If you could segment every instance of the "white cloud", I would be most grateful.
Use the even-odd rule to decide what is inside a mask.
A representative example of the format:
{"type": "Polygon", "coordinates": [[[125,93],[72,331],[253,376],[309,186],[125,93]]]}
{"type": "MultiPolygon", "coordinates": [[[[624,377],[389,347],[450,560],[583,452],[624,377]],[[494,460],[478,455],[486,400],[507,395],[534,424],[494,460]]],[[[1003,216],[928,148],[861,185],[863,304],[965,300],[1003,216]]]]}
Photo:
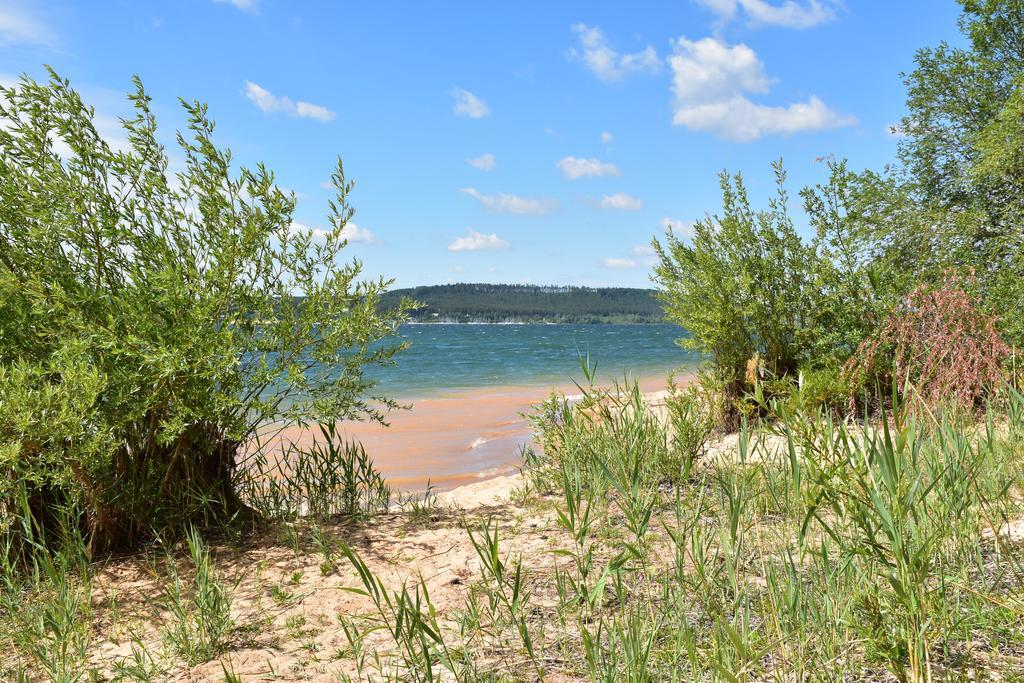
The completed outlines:
{"type": "Polygon", "coordinates": [[[325,122],[335,119],[335,113],[325,107],[301,101],[295,102],[295,116],[302,118],[310,118],[325,122]]]}
{"type": "Polygon", "coordinates": [[[747,15],[756,23],[781,26],[792,28],[808,28],[834,19],[836,15],[833,9],[816,0],[807,0],[806,4],[799,3],[792,0],[787,0],[780,5],[774,5],[763,0],[739,0],[747,15]]]}
{"type": "Polygon", "coordinates": [[[465,272],[465,268],[464,267],[459,265],[457,265],[449,267],[449,272],[454,273],[461,273],[465,272]]]}
{"type": "Polygon", "coordinates": [[[765,74],[764,66],[753,50],[743,43],[731,47],[716,38],[710,37],[695,41],[682,37],[673,42],[674,54],[668,59],[673,72],[673,90],[678,101],[686,102],[722,100],[738,92],[748,92],[765,93],[769,91],[772,82],[765,74]]]}
{"type": "Polygon", "coordinates": [[[492,171],[496,166],[496,158],[494,154],[490,153],[486,153],[474,158],[466,158],[466,163],[473,167],[486,172],[492,171]]]}
{"type": "Polygon", "coordinates": [[[258,12],[259,6],[259,0],[214,0],[214,2],[222,4],[229,4],[240,10],[253,13],[258,12]]]}
{"type": "Polygon", "coordinates": [[[765,135],[774,134],[787,135],[807,131],[824,130],[853,125],[857,122],[854,117],[840,114],[831,109],[815,95],[806,102],[793,103],[786,106],[767,106],[753,103],[743,96],[737,95],[727,101],[710,103],[677,111],[674,122],[692,129],[715,133],[725,138],[739,142],[755,140],[765,135]]]}
{"type": "Polygon", "coordinates": [[[694,0],[699,4],[703,5],[714,13],[722,20],[730,20],[735,17],[738,7],[737,0],[694,0]]]}
{"type": "Polygon", "coordinates": [[[573,179],[588,177],[621,176],[621,172],[616,165],[593,158],[579,158],[572,156],[568,156],[556,161],[556,165],[568,179],[573,179]]]}
{"type": "Polygon", "coordinates": [[[289,233],[292,235],[298,235],[304,233],[310,233],[314,239],[323,239],[329,232],[322,229],[315,228],[293,220],[290,224],[289,229],[289,233]]]}
{"type": "Polygon", "coordinates": [[[612,195],[604,195],[600,203],[600,207],[605,209],[622,210],[639,210],[644,206],[642,201],[625,193],[620,192],[612,195]]]}
{"type": "Polygon", "coordinates": [[[653,47],[648,46],[640,52],[629,54],[621,54],[609,46],[603,33],[599,27],[590,27],[582,23],[576,23],[570,29],[579,36],[580,47],[569,49],[569,56],[580,61],[601,80],[607,82],[617,81],[632,73],[652,73],[659,70],[661,63],[653,47]]]}
{"type": "Polygon", "coordinates": [[[526,214],[539,215],[549,213],[557,209],[557,204],[554,200],[548,199],[527,198],[511,194],[503,193],[496,195],[484,195],[474,188],[464,188],[460,191],[472,197],[481,203],[488,210],[501,213],[526,214]]]}
{"type": "Polygon", "coordinates": [[[490,110],[485,101],[467,90],[455,86],[450,93],[454,99],[453,111],[457,115],[476,119],[485,117],[490,114],[490,110]]]}
{"type": "Polygon", "coordinates": [[[743,93],[767,93],[774,81],[766,76],[764,66],[753,50],[744,44],[730,46],[717,38],[709,37],[694,41],[681,37],[673,42],[674,52],[668,59],[673,74],[674,112],[673,123],[697,131],[708,132],[726,139],[739,142],[752,141],[769,134],[789,134],[806,131],[831,129],[856,124],[856,118],[833,111],[817,97],[783,106],[771,106],[751,102],[743,93]]]}
{"type": "Polygon", "coordinates": [[[493,233],[489,235],[478,232],[470,229],[466,236],[457,238],[448,246],[448,250],[453,252],[466,251],[501,250],[509,247],[510,243],[493,233]]]}
{"type": "Polygon", "coordinates": [[[613,134],[608,131],[603,131],[600,135],[600,139],[602,143],[608,144],[608,143],[612,142],[613,138],[613,134]]]}
{"type": "Polygon", "coordinates": [[[302,101],[295,102],[286,96],[277,96],[259,85],[250,81],[246,81],[243,95],[266,114],[281,112],[293,117],[314,119],[323,122],[327,122],[335,119],[335,113],[325,107],[302,101]]]}
{"type": "Polygon", "coordinates": [[[351,243],[357,243],[372,244],[377,243],[376,237],[367,229],[361,228],[353,222],[348,222],[341,232],[341,237],[351,243]]]}
{"type": "Polygon", "coordinates": [[[686,221],[678,220],[667,217],[663,217],[660,222],[661,227],[664,232],[670,229],[686,237],[693,237],[694,225],[692,221],[686,221]]]}
{"type": "Polygon", "coordinates": [[[655,265],[658,261],[655,250],[649,245],[637,245],[632,248],[631,253],[634,257],[637,257],[642,264],[649,267],[655,265]]]}
{"type": "Polygon", "coordinates": [[[631,257],[606,257],[602,262],[605,267],[621,269],[635,268],[640,266],[649,267],[656,263],[656,258],[654,249],[648,245],[637,245],[631,248],[631,257]]]}
{"type": "Polygon", "coordinates": [[[19,44],[26,45],[51,46],[56,42],[55,36],[49,28],[30,15],[11,7],[0,7],[0,47],[19,44]]]}
{"type": "Polygon", "coordinates": [[[785,0],[779,4],[774,4],[765,0],[696,0],[713,12],[724,22],[730,21],[736,17],[741,9],[751,24],[769,25],[800,29],[812,27],[835,19],[836,14],[832,3],[819,0],[785,0]]]}
{"type": "MultiPolygon", "coordinates": [[[[376,237],[368,230],[360,227],[352,222],[348,222],[341,232],[341,237],[351,243],[356,243],[373,244],[377,243],[376,237]]],[[[331,231],[309,226],[296,221],[292,221],[289,228],[289,232],[293,235],[304,233],[310,233],[314,240],[324,240],[331,231]]]]}

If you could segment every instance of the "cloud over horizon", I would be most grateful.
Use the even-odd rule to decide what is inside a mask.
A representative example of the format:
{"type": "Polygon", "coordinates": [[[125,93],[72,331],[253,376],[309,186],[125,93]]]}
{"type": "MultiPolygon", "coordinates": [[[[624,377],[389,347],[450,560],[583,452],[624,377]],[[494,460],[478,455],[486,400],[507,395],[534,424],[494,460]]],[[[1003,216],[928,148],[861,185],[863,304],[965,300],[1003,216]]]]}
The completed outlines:
{"type": "Polygon", "coordinates": [[[609,268],[624,269],[634,268],[638,266],[637,261],[633,259],[616,257],[606,257],[602,262],[604,266],[609,268]]]}
{"type": "Polygon", "coordinates": [[[453,252],[470,251],[488,251],[508,249],[511,244],[494,233],[487,235],[470,229],[466,236],[456,238],[448,247],[448,250],[453,252]]]}
{"type": "Polygon", "coordinates": [[[246,80],[243,94],[258,108],[266,114],[270,114],[280,112],[295,118],[308,118],[323,122],[332,121],[335,117],[335,113],[327,108],[322,106],[303,101],[294,101],[286,96],[277,96],[256,83],[246,80]]]}
{"type": "Polygon", "coordinates": [[[475,188],[461,188],[460,191],[472,197],[482,204],[485,208],[493,212],[518,214],[539,215],[550,213],[558,208],[556,200],[545,198],[528,198],[506,193],[500,193],[496,195],[484,195],[475,188]]]}
{"type": "Polygon", "coordinates": [[[706,132],[734,142],[749,142],[771,134],[792,134],[800,132],[832,129],[857,124],[856,118],[836,112],[815,95],[804,101],[776,107],[752,102],[744,93],[767,94],[775,82],[765,74],[764,65],[751,48],[742,43],[731,46],[714,36],[692,41],[683,36],[672,42],[674,50],[668,61],[673,74],[673,123],[695,131],[706,132]]]}

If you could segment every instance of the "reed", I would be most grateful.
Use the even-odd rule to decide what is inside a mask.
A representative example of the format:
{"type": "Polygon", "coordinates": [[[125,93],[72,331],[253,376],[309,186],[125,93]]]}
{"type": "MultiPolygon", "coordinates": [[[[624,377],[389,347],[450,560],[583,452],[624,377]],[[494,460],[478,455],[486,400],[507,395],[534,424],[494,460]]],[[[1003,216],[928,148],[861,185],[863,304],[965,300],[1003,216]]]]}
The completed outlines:
{"type": "MultiPolygon", "coordinates": [[[[538,491],[556,490],[557,498],[547,498],[561,537],[548,570],[535,560],[527,570],[491,520],[469,529],[481,574],[455,624],[438,620],[424,588],[398,592],[379,614],[400,646],[402,669],[462,680],[537,680],[554,671],[595,681],[715,680],[877,680],[923,681],[1012,675],[1024,662],[1002,651],[997,643],[1020,642],[1012,627],[1024,623],[1024,575],[1013,545],[998,532],[1024,512],[1013,491],[1021,471],[1024,396],[1007,386],[990,406],[985,422],[964,421],[963,415],[903,410],[898,396],[894,414],[842,422],[821,411],[794,411],[775,405],[775,420],[742,425],[734,449],[715,450],[698,459],[684,482],[668,483],[645,458],[662,456],[661,443],[671,443],[671,420],[656,419],[628,385],[614,396],[586,394],[578,403],[547,402],[540,415],[543,451],[532,453],[526,470],[538,491]],[[430,626],[411,639],[420,622],[430,626]]],[[[349,550],[366,586],[385,596],[383,583],[349,550]]]]}
{"type": "Polygon", "coordinates": [[[317,426],[319,435],[307,449],[291,444],[285,446],[273,461],[259,445],[239,473],[237,487],[243,499],[266,519],[296,519],[300,517],[328,518],[332,516],[367,517],[389,508],[394,493],[374,466],[371,458],[359,442],[342,438],[335,423],[324,423],[317,426]]]}
{"type": "Polygon", "coordinates": [[[168,557],[168,565],[171,569],[169,578],[165,586],[163,603],[171,618],[171,626],[165,630],[165,642],[175,654],[190,665],[207,661],[225,650],[235,626],[231,613],[231,592],[218,575],[209,551],[198,531],[193,528],[188,531],[186,539],[194,573],[191,581],[186,582],[174,566],[173,558],[168,557]]]}

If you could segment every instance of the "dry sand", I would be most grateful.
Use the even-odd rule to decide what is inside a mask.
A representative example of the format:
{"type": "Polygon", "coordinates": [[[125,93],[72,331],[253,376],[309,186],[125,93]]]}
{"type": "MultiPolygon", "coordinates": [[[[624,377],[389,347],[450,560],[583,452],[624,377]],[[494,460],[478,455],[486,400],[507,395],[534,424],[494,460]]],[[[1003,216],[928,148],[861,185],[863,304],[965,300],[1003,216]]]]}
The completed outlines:
{"type": "MultiPolygon", "coordinates": [[[[294,535],[283,527],[236,548],[224,543],[215,545],[216,566],[224,582],[233,588],[232,617],[240,628],[228,653],[218,659],[188,668],[178,658],[162,655],[171,667],[160,680],[223,682],[225,663],[244,681],[335,681],[341,671],[357,679],[353,661],[344,655],[349,646],[338,621],[373,613],[371,601],[346,589],[361,586],[350,563],[336,551],[333,564],[325,566],[325,556],[314,542],[308,526],[294,535]]],[[[512,502],[521,477],[516,475],[495,477],[441,494],[429,515],[417,521],[404,513],[386,513],[365,524],[321,523],[317,532],[337,545],[344,539],[391,589],[422,579],[443,619],[464,605],[469,585],[479,573],[477,556],[467,531],[491,521],[498,526],[504,551],[530,558],[532,563],[552,564],[560,533],[550,514],[531,511],[512,502]]],[[[110,563],[98,571],[92,597],[94,622],[91,663],[108,674],[115,661],[131,657],[134,638],[160,661],[164,646],[163,630],[174,621],[160,603],[167,570],[165,558],[134,557],[110,563]]],[[[378,631],[367,638],[366,649],[392,650],[392,644],[378,631]]],[[[183,577],[192,575],[188,561],[177,560],[183,577]]]]}
{"type": "MultiPolygon", "coordinates": [[[[318,524],[316,532],[336,546],[332,560],[328,563],[310,525],[282,526],[240,544],[220,543],[214,546],[217,569],[226,585],[233,586],[232,616],[239,629],[227,654],[191,668],[167,654],[164,633],[173,620],[161,602],[169,569],[163,552],[112,561],[99,569],[92,596],[94,621],[91,663],[107,676],[116,661],[127,659],[139,644],[170,667],[159,680],[223,682],[226,665],[244,681],[335,681],[341,672],[357,678],[348,643],[338,621],[373,613],[369,599],[345,589],[359,587],[358,575],[336,548],[343,540],[351,545],[369,566],[391,589],[422,579],[442,620],[451,619],[465,604],[470,584],[479,576],[479,561],[468,532],[488,523],[496,525],[503,552],[525,558],[532,572],[550,573],[561,559],[553,551],[572,542],[557,525],[549,504],[525,506],[516,493],[525,483],[519,474],[496,475],[437,495],[433,510],[418,516],[403,512],[387,513],[359,526],[342,522],[318,524]]],[[[390,651],[393,647],[384,633],[374,632],[364,644],[368,650],[390,651]]],[[[184,578],[192,572],[182,547],[177,549],[176,562],[184,578]]],[[[425,433],[429,425],[412,421],[403,428],[406,435],[425,433]]],[[[419,452],[413,443],[392,464],[419,452]]],[[[489,403],[487,415],[495,415],[504,398],[489,403]]],[[[652,394],[651,403],[659,404],[663,394],[652,394]]],[[[505,457],[510,467],[515,460],[514,454],[505,457]]],[[[533,394],[515,400],[532,400],[533,394]]]]}

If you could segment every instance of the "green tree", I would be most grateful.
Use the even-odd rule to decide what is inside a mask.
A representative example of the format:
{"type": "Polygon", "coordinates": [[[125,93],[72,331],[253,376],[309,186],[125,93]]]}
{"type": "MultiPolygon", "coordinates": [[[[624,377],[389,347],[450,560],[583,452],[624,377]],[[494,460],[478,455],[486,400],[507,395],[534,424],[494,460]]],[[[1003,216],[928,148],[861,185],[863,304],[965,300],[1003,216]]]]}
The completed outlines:
{"type": "Polygon", "coordinates": [[[683,327],[688,333],[679,344],[706,354],[729,399],[737,398],[743,393],[748,361],[756,355],[765,368],[778,377],[795,375],[811,344],[807,332],[815,328],[815,252],[798,236],[788,212],[784,170],[780,162],[774,165],[778,189],[767,210],[752,211],[741,176],[720,175],[723,198],[722,213],[695,222],[690,245],[669,229],[664,244],[655,239],[652,243],[659,261],[653,275],[667,318],[683,327]]]}
{"type": "Polygon", "coordinates": [[[915,69],[905,76],[908,113],[899,126],[904,137],[898,150],[904,173],[901,179],[920,208],[933,219],[931,223],[963,236],[949,247],[936,245],[950,268],[975,272],[986,292],[987,305],[1001,316],[1005,333],[1019,344],[1024,342],[1024,324],[1018,320],[1024,303],[1024,144],[1024,0],[961,0],[964,9],[958,26],[969,42],[964,49],[944,43],[918,51],[915,69]]]}
{"type": "Polygon", "coordinates": [[[122,121],[128,148],[116,150],[95,131],[92,111],[66,81],[51,72],[46,84],[23,77],[17,86],[0,88],[0,508],[9,524],[23,490],[35,521],[45,526],[59,507],[68,506],[79,516],[93,552],[131,543],[164,526],[213,512],[236,513],[242,505],[231,486],[238,456],[249,447],[260,424],[382,418],[394,402],[375,393],[363,370],[368,364],[389,364],[401,346],[384,341],[404,318],[409,302],[383,312],[376,305],[390,281],[363,278],[359,261],[343,262],[344,230],[354,211],[347,200],[352,187],[339,162],[332,181],[338,197],[330,203],[329,229],[322,239],[293,227],[294,195],[282,192],[265,166],[234,171],[230,152],[216,147],[205,104],[181,101],[189,120],[187,134],[176,135],[184,163],[171,175],[167,155],[156,139],[156,121],[140,81],[129,95],[135,116],[122,121]]]}
{"type": "MultiPolygon", "coordinates": [[[[908,114],[901,123],[900,166],[882,172],[851,173],[844,162],[830,161],[828,181],[800,192],[814,238],[806,243],[795,232],[786,210],[781,168],[775,167],[781,190],[767,211],[751,211],[741,180],[722,176],[723,213],[696,223],[691,246],[669,232],[664,246],[654,242],[659,259],[654,275],[668,318],[690,331],[683,344],[706,354],[729,399],[741,395],[748,363],[754,356],[777,377],[794,376],[798,369],[815,371],[817,384],[836,382],[832,394],[855,391],[837,370],[905,306],[912,293],[939,289],[953,277],[976,284],[982,315],[995,314],[1003,336],[1012,343],[1024,344],[1024,169],[1024,0],[962,0],[964,11],[959,26],[970,42],[966,49],[943,44],[917,53],[915,70],[906,75],[908,114]]],[[[955,328],[942,331],[955,337],[955,328]]]]}
{"type": "Polygon", "coordinates": [[[996,228],[1007,210],[1023,201],[1002,181],[995,187],[986,185],[973,170],[993,151],[984,142],[994,123],[1020,128],[1024,123],[1008,114],[1018,105],[1024,72],[1024,0],[960,0],[964,10],[958,26],[968,40],[968,49],[953,47],[946,42],[917,51],[915,69],[905,76],[908,112],[900,124],[900,132],[905,136],[899,146],[899,158],[910,173],[915,185],[926,199],[937,201],[947,208],[961,209],[976,208],[988,214],[990,227],[996,228]]]}

